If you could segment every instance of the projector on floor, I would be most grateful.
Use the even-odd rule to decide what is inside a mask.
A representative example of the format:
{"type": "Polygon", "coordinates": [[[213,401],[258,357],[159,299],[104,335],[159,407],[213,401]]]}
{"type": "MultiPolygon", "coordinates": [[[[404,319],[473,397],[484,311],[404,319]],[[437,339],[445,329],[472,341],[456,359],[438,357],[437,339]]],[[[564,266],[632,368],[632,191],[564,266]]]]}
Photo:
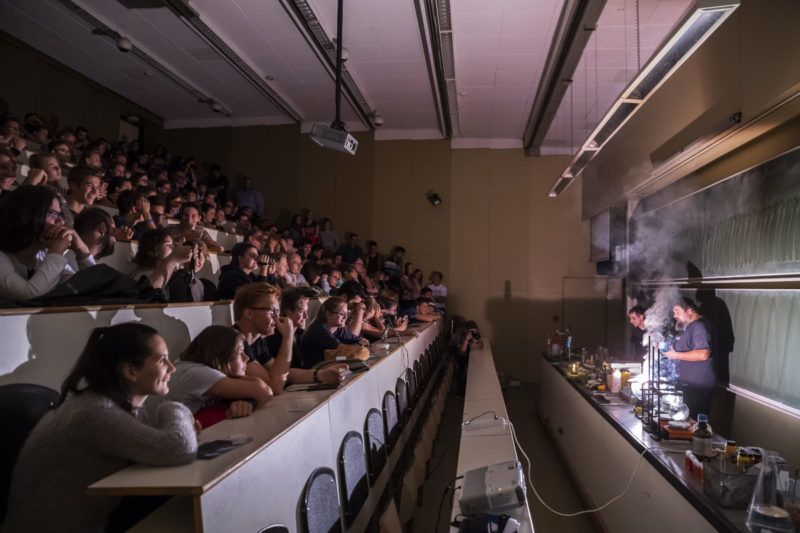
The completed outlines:
{"type": "Polygon", "coordinates": [[[525,486],[521,463],[514,461],[509,461],[471,470],[465,473],[459,503],[461,513],[468,515],[483,513],[495,514],[519,507],[525,503],[525,486]]]}
{"type": "Polygon", "coordinates": [[[358,141],[346,131],[319,124],[313,124],[311,132],[311,139],[322,147],[331,149],[355,155],[358,145],[358,141]]]}

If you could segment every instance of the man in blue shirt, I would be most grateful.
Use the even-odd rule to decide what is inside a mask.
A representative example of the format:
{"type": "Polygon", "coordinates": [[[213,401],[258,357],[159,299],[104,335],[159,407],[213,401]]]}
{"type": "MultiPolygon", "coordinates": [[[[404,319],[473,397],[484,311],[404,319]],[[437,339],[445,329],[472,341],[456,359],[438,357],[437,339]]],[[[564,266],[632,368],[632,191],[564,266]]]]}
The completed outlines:
{"type": "Polygon", "coordinates": [[[676,360],[679,374],[678,384],[684,393],[684,403],[690,408],[690,416],[695,419],[698,414],[709,414],[713,392],[716,382],[716,377],[714,369],[714,331],[710,324],[699,314],[697,305],[690,298],[682,298],[680,302],[673,307],[673,313],[680,330],[670,350],[663,354],[671,360],[676,360]]]}

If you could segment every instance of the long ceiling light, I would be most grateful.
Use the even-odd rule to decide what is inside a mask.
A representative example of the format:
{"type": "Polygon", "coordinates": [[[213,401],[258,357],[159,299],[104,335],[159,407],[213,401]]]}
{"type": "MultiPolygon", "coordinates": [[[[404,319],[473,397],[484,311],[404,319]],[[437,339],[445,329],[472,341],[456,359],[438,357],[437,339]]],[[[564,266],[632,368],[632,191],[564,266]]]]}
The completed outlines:
{"type": "Polygon", "coordinates": [[[420,36],[427,67],[439,125],[444,136],[450,138],[453,134],[453,129],[458,127],[458,106],[456,97],[455,78],[450,0],[414,0],[420,36]]]}
{"type": "Polygon", "coordinates": [[[740,0],[698,0],[666,41],[627,86],[594,129],[567,168],[556,181],[548,193],[548,197],[557,197],[577,178],[591,160],[650,97],[661,86],[728,17],[740,4],[740,0]]]}

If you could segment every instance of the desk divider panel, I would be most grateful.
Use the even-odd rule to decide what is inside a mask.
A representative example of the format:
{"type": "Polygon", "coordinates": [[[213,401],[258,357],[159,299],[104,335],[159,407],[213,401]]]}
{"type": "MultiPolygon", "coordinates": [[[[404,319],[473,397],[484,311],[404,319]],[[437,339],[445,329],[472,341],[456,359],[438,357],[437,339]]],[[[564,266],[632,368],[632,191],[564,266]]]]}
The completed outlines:
{"type": "Polygon", "coordinates": [[[339,447],[330,440],[330,413],[328,404],[323,404],[319,408],[305,416],[280,437],[274,440],[263,450],[254,456],[233,474],[226,477],[199,499],[204,532],[230,531],[257,531],[270,524],[280,523],[292,526],[300,523],[301,498],[308,478],[317,467],[328,467],[336,471],[336,451],[339,447]]]}

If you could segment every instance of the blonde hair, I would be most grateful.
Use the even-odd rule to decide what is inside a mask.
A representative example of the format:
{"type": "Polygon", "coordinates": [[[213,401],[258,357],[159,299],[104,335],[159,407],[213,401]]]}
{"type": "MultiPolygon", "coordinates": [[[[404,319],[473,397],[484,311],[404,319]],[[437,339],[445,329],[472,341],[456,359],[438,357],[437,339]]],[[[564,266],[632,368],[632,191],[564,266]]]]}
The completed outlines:
{"type": "Polygon", "coordinates": [[[234,320],[237,321],[241,318],[246,309],[263,305],[264,301],[273,296],[279,302],[282,294],[280,289],[266,282],[254,282],[242,286],[237,289],[234,297],[233,306],[234,320]]]}

